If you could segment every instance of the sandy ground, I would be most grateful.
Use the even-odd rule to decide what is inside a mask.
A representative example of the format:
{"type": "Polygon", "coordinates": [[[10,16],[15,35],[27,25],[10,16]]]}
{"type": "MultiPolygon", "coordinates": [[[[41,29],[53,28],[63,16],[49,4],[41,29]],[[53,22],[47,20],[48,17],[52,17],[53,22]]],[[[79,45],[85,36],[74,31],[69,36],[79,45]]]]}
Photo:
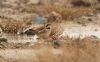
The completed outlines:
{"type": "Polygon", "coordinates": [[[47,55],[46,56],[48,57],[52,55],[52,56],[56,57],[55,56],[61,55],[64,53],[59,49],[52,49],[51,51],[51,48],[48,52],[48,49],[43,49],[45,48],[36,50],[28,49],[12,49],[0,50],[0,59],[7,60],[11,60],[7,62],[13,61],[11,62],[16,61],[22,62],[20,61],[24,62],[25,61],[26,62],[31,61],[32,62],[37,61],[35,62],[40,62],[41,57],[40,59],[39,56],[43,57],[45,54],[43,53],[46,53],[47,55]],[[49,55],[50,53],[51,55],[49,55]],[[47,54],[47,53],[48,53],[49,54],[47,54]]]}
{"type": "Polygon", "coordinates": [[[94,36],[100,39],[100,26],[97,24],[88,24],[85,26],[81,25],[83,24],[79,24],[71,22],[69,23],[67,23],[65,29],[64,27],[64,31],[62,35],[64,36],[68,36],[70,38],[79,38],[80,37],[82,39],[86,37],[93,36],[94,36]]]}
{"type": "MultiPolygon", "coordinates": [[[[14,50],[10,49],[5,49],[7,50],[0,50],[0,54],[3,58],[8,59],[17,59],[17,60],[21,59],[28,60],[26,59],[30,60],[34,59],[32,58],[37,59],[37,54],[41,54],[42,53],[43,55],[43,51],[47,51],[43,49],[44,50],[39,50],[25,49],[12,49],[14,50]]],[[[62,54],[63,54],[61,50],[59,49],[52,49],[50,52],[55,55],[62,54]]]]}

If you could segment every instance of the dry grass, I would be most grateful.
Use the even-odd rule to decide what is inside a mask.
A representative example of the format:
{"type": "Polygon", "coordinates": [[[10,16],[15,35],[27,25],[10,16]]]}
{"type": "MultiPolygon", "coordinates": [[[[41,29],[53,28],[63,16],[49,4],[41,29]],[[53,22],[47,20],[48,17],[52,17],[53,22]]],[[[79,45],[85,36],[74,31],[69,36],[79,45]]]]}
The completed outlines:
{"type": "Polygon", "coordinates": [[[79,17],[90,14],[91,13],[95,13],[96,10],[93,8],[91,8],[87,7],[89,8],[82,7],[76,8],[72,8],[62,7],[50,5],[45,5],[47,6],[42,6],[36,7],[39,9],[36,9],[37,14],[38,13],[42,13],[45,17],[46,14],[49,14],[54,11],[58,13],[63,17],[61,18],[65,20],[72,19],[79,18],[79,17]],[[40,9],[38,8],[41,8],[41,11],[39,11],[40,9]]]}
{"type": "MultiPolygon", "coordinates": [[[[27,53],[22,53],[22,50],[18,49],[20,50],[14,50],[16,51],[15,54],[13,50],[13,52],[14,56],[17,52],[18,56],[20,54],[21,59],[16,59],[18,58],[14,59],[4,59],[3,56],[0,60],[0,62],[30,62],[28,61],[33,62],[99,62],[100,60],[100,40],[98,39],[96,39],[92,37],[88,37],[83,39],[79,39],[71,40],[72,39],[61,40],[60,45],[61,46],[57,49],[55,49],[52,47],[52,43],[47,43],[37,44],[37,46],[34,46],[34,52],[28,53],[27,51],[26,49],[25,52],[27,52],[27,53]],[[30,55],[29,57],[25,56],[23,58],[23,54],[28,55],[26,54],[30,55]],[[28,57],[27,58],[27,59],[24,58],[28,57]]],[[[17,57],[16,55],[15,57],[17,57]]]]}
{"type": "MultiPolygon", "coordinates": [[[[73,19],[79,18],[79,17],[93,13],[95,13],[96,10],[94,8],[86,7],[80,7],[76,8],[72,7],[67,7],[56,5],[58,6],[55,5],[46,4],[42,5],[33,5],[31,8],[32,12],[25,12],[28,13],[32,13],[43,14],[41,15],[45,16],[49,14],[52,14],[50,13],[54,11],[55,12],[56,12],[61,15],[62,18],[59,20],[57,20],[53,19],[55,20],[51,19],[50,20],[50,21],[54,21],[54,20],[56,21],[56,23],[60,21],[64,21],[71,20],[73,21],[73,19]]],[[[1,26],[4,32],[11,33],[15,33],[19,30],[23,28],[23,27],[28,25],[32,23],[29,22],[31,21],[30,18],[26,20],[24,18],[24,21],[20,21],[18,18],[18,21],[5,19],[0,19],[0,21],[3,21],[1,22],[0,22],[0,26],[1,26]]],[[[67,0],[66,1],[64,0],[63,2],[66,2],[67,0]]],[[[28,10],[30,10],[29,8],[28,10]]]]}
{"type": "MultiPolygon", "coordinates": [[[[100,62],[100,39],[98,39],[91,37],[87,37],[83,39],[73,39],[75,40],[67,38],[65,39],[60,39],[59,42],[60,46],[56,49],[52,47],[54,47],[52,40],[51,42],[51,39],[45,39],[44,41],[40,41],[43,43],[38,43],[32,46],[28,46],[24,45],[18,46],[19,47],[22,49],[16,49],[18,50],[13,49],[9,52],[13,52],[11,53],[10,53],[12,57],[18,56],[15,54],[19,54],[18,58],[20,57],[20,59],[19,59],[6,58],[2,56],[2,53],[7,51],[8,52],[8,50],[7,49],[3,50],[1,49],[0,51],[2,51],[0,54],[0,62],[100,62]],[[34,50],[36,52],[27,52],[28,47],[30,50],[34,50]],[[23,51],[21,50],[25,48],[25,49],[27,50],[23,51]],[[23,57],[24,54],[25,54],[27,55],[23,57]],[[23,59],[23,58],[27,58],[28,59],[23,59]],[[14,50],[16,51],[13,51],[14,50]]],[[[57,12],[58,13],[62,16],[63,22],[64,20],[66,21],[70,19],[73,19],[78,18],[84,15],[90,14],[91,13],[95,13],[96,10],[93,8],[88,8],[90,7],[86,8],[84,7],[74,8],[72,7],[68,8],[64,6],[59,6],[46,4],[41,6],[38,5],[38,6],[31,8],[31,13],[32,11],[39,14],[40,13],[42,13],[44,16],[51,13],[53,11],[57,12]],[[35,11],[34,9],[35,8],[35,11]]],[[[5,22],[5,19],[1,19],[0,22],[0,26],[3,30],[4,32],[11,33],[15,33],[19,30],[23,29],[24,27],[29,25],[30,24],[29,20],[27,23],[27,20],[22,21],[6,20],[5,22]]],[[[55,25],[55,21],[53,24],[52,22],[52,28],[53,26],[52,30],[54,30],[50,33],[56,34],[54,33],[61,34],[62,30],[61,28],[60,30],[59,23],[57,25],[58,19],[55,25]]],[[[12,47],[16,47],[18,45],[9,45],[12,47]]],[[[9,53],[4,54],[6,55],[10,54],[9,53]]]]}
{"type": "MultiPolygon", "coordinates": [[[[60,21],[61,22],[69,20],[72,20],[73,22],[73,19],[79,18],[79,17],[93,13],[95,13],[96,10],[92,8],[71,8],[57,7],[50,5],[46,5],[48,6],[37,6],[37,9],[36,7],[35,12],[39,14],[43,14],[43,16],[47,16],[45,15],[52,13],[50,12],[54,11],[61,15],[62,18],[58,20],[59,19],[56,20],[54,19],[50,19],[50,21],[54,21],[55,20],[55,24],[56,23],[58,23],[60,21]],[[41,12],[40,10],[41,8],[41,12]]],[[[28,19],[23,21],[17,20],[19,21],[5,19],[1,19],[2,22],[0,22],[0,26],[1,26],[4,32],[11,33],[15,33],[20,29],[21,29],[26,26],[31,24],[31,20],[29,19],[28,21],[28,19]]]]}
{"type": "Polygon", "coordinates": [[[5,21],[3,20],[0,24],[0,25],[3,30],[3,32],[10,33],[16,33],[18,30],[23,29],[24,25],[25,27],[25,22],[21,21],[13,21],[15,20],[11,21],[13,20],[8,21],[10,20],[5,21]]]}

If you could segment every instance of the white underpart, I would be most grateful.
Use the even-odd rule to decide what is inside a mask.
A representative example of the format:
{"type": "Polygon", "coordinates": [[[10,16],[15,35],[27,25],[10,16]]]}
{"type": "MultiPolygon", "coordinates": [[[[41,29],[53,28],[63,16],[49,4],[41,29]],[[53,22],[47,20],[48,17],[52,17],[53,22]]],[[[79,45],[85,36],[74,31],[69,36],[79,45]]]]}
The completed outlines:
{"type": "Polygon", "coordinates": [[[14,36],[8,36],[7,39],[9,39],[8,42],[17,43],[23,43],[24,44],[28,42],[32,44],[33,44],[38,42],[38,38],[40,38],[36,35],[32,36],[22,36],[24,37],[19,36],[15,37],[17,36],[13,37],[14,36]],[[17,38],[17,39],[16,40],[16,38],[17,38]]]}
{"type": "Polygon", "coordinates": [[[28,38],[26,42],[34,43],[38,42],[38,37],[39,36],[35,35],[29,39],[28,38]]]}
{"type": "Polygon", "coordinates": [[[36,35],[35,34],[33,38],[34,42],[37,42],[39,37],[36,35]]]}
{"type": "Polygon", "coordinates": [[[68,36],[70,38],[79,38],[80,37],[82,39],[88,36],[94,36],[99,38],[100,40],[100,27],[96,25],[91,25],[87,26],[75,25],[77,26],[73,25],[75,26],[69,26],[64,29],[66,30],[64,30],[62,35],[60,35],[64,37],[68,36]]]}

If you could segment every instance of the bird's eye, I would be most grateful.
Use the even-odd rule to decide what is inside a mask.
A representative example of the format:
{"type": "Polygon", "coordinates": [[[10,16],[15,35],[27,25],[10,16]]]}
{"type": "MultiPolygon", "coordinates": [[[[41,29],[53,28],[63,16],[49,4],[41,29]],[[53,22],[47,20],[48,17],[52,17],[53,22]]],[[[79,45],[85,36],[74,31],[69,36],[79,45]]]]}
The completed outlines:
{"type": "Polygon", "coordinates": [[[48,29],[50,29],[50,27],[45,28],[48,29]]]}

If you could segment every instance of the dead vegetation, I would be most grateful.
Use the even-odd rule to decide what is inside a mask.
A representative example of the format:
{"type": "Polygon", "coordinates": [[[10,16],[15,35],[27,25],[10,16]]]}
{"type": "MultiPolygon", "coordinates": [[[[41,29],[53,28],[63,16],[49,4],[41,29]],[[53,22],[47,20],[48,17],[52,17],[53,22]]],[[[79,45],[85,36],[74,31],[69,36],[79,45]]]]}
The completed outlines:
{"type": "MultiPolygon", "coordinates": [[[[86,1],[87,0],[74,0],[76,1],[72,0],[71,1],[67,0],[62,0],[64,1],[60,0],[59,1],[53,0],[55,2],[53,2],[50,0],[52,2],[50,3],[49,1],[45,0],[44,2],[44,0],[41,2],[45,4],[39,4],[35,5],[30,3],[31,4],[25,4],[27,3],[30,1],[27,2],[27,0],[25,1],[26,3],[24,3],[24,1],[19,2],[18,0],[15,4],[18,5],[14,7],[14,3],[10,5],[13,6],[9,8],[11,9],[5,9],[1,10],[1,14],[0,15],[2,19],[2,17],[5,18],[9,18],[8,14],[9,15],[10,14],[11,15],[10,19],[20,20],[21,15],[22,16],[24,16],[21,18],[25,20],[26,17],[24,17],[25,14],[32,14],[37,13],[39,13],[37,14],[42,13],[44,17],[45,15],[49,14],[54,11],[55,12],[59,13],[62,17],[62,19],[73,19],[81,16],[86,15],[90,13],[93,13],[95,11],[95,7],[90,7],[92,6],[88,7],[76,7],[74,6],[79,6],[83,5],[84,6],[91,5],[92,3],[92,2],[93,1],[93,5],[95,3],[96,3],[97,0],[94,1],[92,0],[90,2],[90,0],[86,1]],[[71,7],[67,7],[67,4],[73,5],[72,4],[74,5],[71,7]],[[20,17],[17,18],[16,18],[18,15],[20,17]],[[17,16],[15,17],[15,18],[12,16],[17,16]],[[83,2],[80,2],[81,1],[83,2]],[[55,5],[56,4],[58,5],[55,5]]],[[[2,4],[5,5],[7,4],[2,4]]],[[[30,16],[32,15],[28,15],[30,16]]]]}
{"type": "MultiPolygon", "coordinates": [[[[69,38],[53,40],[54,39],[58,37],[59,37],[60,33],[61,35],[62,33],[63,28],[60,25],[59,21],[64,23],[64,21],[68,21],[69,20],[73,21],[73,19],[76,19],[89,14],[93,14],[96,13],[95,5],[97,4],[96,0],[94,2],[90,1],[82,0],[73,0],[69,1],[67,0],[59,1],[57,4],[56,1],[50,3],[50,4],[45,1],[46,2],[39,2],[39,4],[35,4],[35,5],[30,2],[31,4],[26,5],[24,4],[28,3],[23,0],[25,2],[21,3],[17,3],[20,5],[16,7],[13,7],[12,5],[12,10],[10,11],[16,10],[18,10],[10,13],[14,14],[25,13],[32,14],[30,13],[35,14],[33,13],[42,14],[45,18],[48,14],[49,16],[47,18],[50,23],[52,24],[50,28],[51,28],[51,31],[49,33],[45,33],[50,35],[44,35],[46,34],[41,31],[39,34],[41,38],[42,36],[43,40],[38,40],[42,43],[36,43],[35,45],[31,45],[30,47],[30,43],[25,43],[27,44],[20,43],[14,44],[14,43],[0,44],[0,48],[3,49],[33,49],[37,51],[39,51],[35,53],[36,57],[35,58],[30,56],[32,58],[31,60],[27,58],[26,60],[19,60],[5,59],[4,56],[3,58],[1,53],[0,55],[0,62],[99,62],[100,60],[100,40],[92,37],[87,37],[83,39],[69,39],[69,38]],[[56,15],[51,13],[54,12],[55,12],[57,16],[54,16],[56,15]],[[68,7],[66,3],[68,3],[70,4],[68,7]],[[61,4],[62,3],[64,4],[61,4]],[[58,14],[60,15],[57,15],[58,14]]],[[[21,21],[19,18],[18,20],[10,19],[10,20],[6,18],[6,15],[0,17],[0,28],[2,28],[3,32],[6,33],[16,33],[20,30],[22,30],[32,24],[32,20],[29,18],[30,19],[23,18],[24,21],[21,21]]],[[[5,39],[1,39],[0,42],[5,41],[6,41],[5,39]]],[[[4,6],[6,8],[7,6],[8,5],[4,6]]],[[[43,29],[40,29],[37,31],[41,30],[43,29]]],[[[7,14],[8,15],[10,16],[11,15],[7,14]]],[[[30,52],[31,56],[33,53],[31,54],[30,52]]],[[[0,6],[1,8],[1,4],[0,6]]]]}
{"type": "MultiPolygon", "coordinates": [[[[76,19],[89,14],[94,14],[96,10],[92,8],[64,8],[60,7],[48,6],[40,6],[42,7],[38,7],[38,9],[35,10],[38,12],[35,12],[39,14],[39,13],[43,14],[44,17],[47,17],[48,22],[53,23],[53,22],[57,23],[69,20],[72,20],[73,22],[73,19],[76,19]],[[39,10],[39,8],[42,8],[41,11],[37,11],[39,10]],[[55,12],[55,14],[52,14],[52,12],[55,12]],[[47,16],[48,15],[50,16],[47,16]]],[[[24,18],[24,21],[19,20],[17,21],[13,20],[3,19],[1,17],[1,20],[0,25],[4,32],[11,33],[16,33],[19,31],[17,30],[22,30],[23,28],[32,24],[32,22],[31,24],[32,20],[30,18],[25,20],[24,18]]]]}
{"type": "Polygon", "coordinates": [[[22,30],[27,24],[28,23],[23,21],[19,21],[9,20],[11,21],[5,20],[7,21],[3,20],[0,24],[1,29],[2,27],[3,32],[8,33],[17,33],[19,31],[17,30],[22,30]]]}
{"type": "MultiPolygon", "coordinates": [[[[43,62],[41,61],[45,62],[49,61],[47,62],[67,62],[65,61],[74,62],[99,62],[100,60],[100,55],[99,57],[100,51],[99,53],[100,49],[100,40],[93,37],[87,37],[83,39],[78,39],[80,38],[72,40],[68,38],[65,40],[64,39],[59,42],[60,43],[60,47],[56,49],[54,49],[51,42],[43,43],[34,45],[33,47],[32,45],[32,49],[36,50],[35,51],[33,54],[29,53],[27,54],[31,56],[28,57],[26,58],[28,59],[23,59],[23,58],[27,57],[25,56],[21,59],[20,60],[14,59],[5,59],[5,57],[1,56],[0,61],[3,62],[14,62],[12,61],[19,62],[28,62],[28,61],[32,62],[36,61],[34,62],[43,62]],[[33,57],[34,53],[36,56],[33,57]],[[31,60],[30,58],[31,57],[31,60]]],[[[19,51],[22,51],[20,50],[18,51],[16,50],[17,55],[19,51]]],[[[25,52],[21,53],[21,54],[25,54],[23,53],[25,52]]],[[[23,46],[18,46],[21,47],[23,46]]],[[[1,53],[0,55],[2,55],[1,53]]]]}

